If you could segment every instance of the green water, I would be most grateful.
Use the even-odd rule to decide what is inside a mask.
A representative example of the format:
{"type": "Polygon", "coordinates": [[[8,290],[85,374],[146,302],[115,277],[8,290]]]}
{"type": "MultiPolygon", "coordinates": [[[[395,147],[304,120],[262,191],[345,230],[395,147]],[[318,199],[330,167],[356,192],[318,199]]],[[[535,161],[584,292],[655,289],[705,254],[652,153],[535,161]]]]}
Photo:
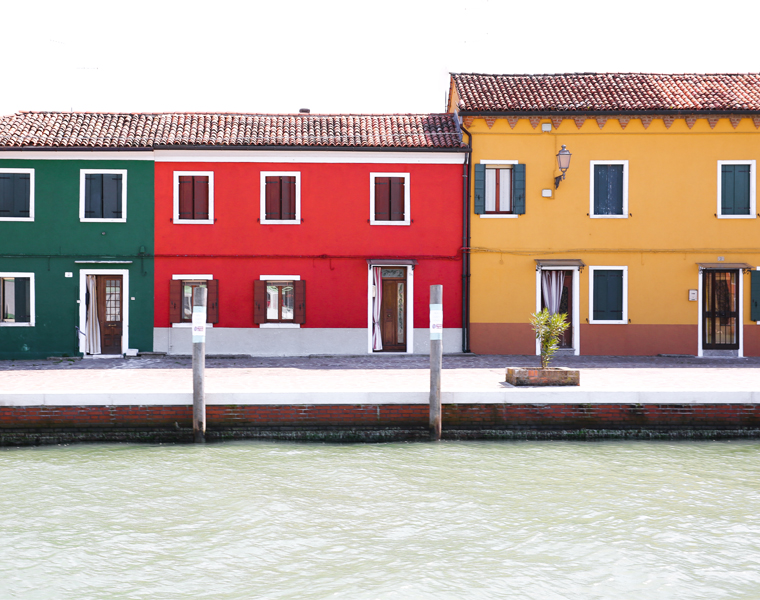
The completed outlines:
{"type": "Polygon", "coordinates": [[[86,445],[1,450],[0,455],[0,599],[125,599],[372,598],[669,599],[760,599],[760,442],[731,442],[553,442],[333,445],[244,442],[194,446],[86,445]]]}

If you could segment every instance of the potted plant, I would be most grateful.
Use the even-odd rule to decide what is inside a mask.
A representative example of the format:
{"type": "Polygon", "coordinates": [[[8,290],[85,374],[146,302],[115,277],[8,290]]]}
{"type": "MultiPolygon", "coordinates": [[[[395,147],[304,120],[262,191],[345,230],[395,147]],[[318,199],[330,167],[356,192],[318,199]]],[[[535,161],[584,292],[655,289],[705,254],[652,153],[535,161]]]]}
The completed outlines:
{"type": "Polygon", "coordinates": [[[531,314],[530,322],[539,344],[541,363],[541,369],[519,368],[507,368],[507,382],[516,386],[527,385],[553,386],[564,385],[579,385],[579,371],[562,368],[550,368],[549,364],[553,358],[559,346],[559,339],[569,326],[566,313],[551,313],[546,307],[540,311],[531,314]]]}

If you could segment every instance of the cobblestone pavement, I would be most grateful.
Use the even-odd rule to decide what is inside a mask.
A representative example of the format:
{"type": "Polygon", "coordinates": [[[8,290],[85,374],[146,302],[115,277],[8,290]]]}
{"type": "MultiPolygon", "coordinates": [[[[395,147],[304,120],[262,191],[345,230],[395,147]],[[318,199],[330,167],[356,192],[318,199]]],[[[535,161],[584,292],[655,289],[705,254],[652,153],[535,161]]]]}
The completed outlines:
{"type": "MultiPolygon", "coordinates": [[[[429,356],[393,356],[249,358],[208,358],[206,362],[207,392],[232,392],[419,391],[429,390],[429,356]]],[[[65,359],[26,361],[0,361],[0,394],[32,392],[186,392],[192,390],[191,359],[187,357],[151,357],[123,359],[65,359]]],[[[579,357],[561,356],[551,365],[578,368],[581,372],[581,390],[594,391],[760,391],[760,358],[736,359],[699,359],[692,357],[579,357]]],[[[452,356],[443,357],[442,391],[502,391],[506,366],[539,366],[536,356],[452,356]]],[[[554,389],[558,392],[578,388],[554,389]]]]}

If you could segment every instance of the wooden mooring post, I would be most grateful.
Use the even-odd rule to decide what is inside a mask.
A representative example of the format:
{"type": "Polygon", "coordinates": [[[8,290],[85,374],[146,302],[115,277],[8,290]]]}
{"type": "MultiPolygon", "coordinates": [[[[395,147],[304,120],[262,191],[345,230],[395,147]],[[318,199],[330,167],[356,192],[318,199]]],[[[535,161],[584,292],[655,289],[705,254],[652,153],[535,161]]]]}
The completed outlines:
{"type": "Polygon", "coordinates": [[[205,343],[207,312],[207,288],[198,286],[193,288],[192,299],[192,332],[193,354],[192,364],[193,374],[193,442],[198,443],[205,442],[206,419],[205,396],[205,343]]]}
{"type": "Polygon", "coordinates": [[[443,318],[442,293],[442,285],[430,285],[430,385],[429,408],[429,422],[431,439],[437,441],[441,439],[442,422],[441,393],[442,350],[443,318]]]}

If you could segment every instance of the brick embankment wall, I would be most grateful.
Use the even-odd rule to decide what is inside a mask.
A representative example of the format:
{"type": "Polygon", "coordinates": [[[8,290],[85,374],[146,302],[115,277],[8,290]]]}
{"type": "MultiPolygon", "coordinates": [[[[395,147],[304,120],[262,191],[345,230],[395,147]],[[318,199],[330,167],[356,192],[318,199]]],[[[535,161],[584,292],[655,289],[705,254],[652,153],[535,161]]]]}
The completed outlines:
{"type": "MultiPolygon", "coordinates": [[[[443,437],[447,439],[585,439],[608,438],[697,438],[760,437],[760,405],[750,404],[470,404],[445,404],[443,408],[443,437]]],[[[424,404],[404,405],[248,405],[207,407],[207,439],[273,439],[347,441],[382,441],[428,439],[428,406],[424,404]]],[[[0,407],[0,446],[98,441],[191,442],[192,406],[92,406],[70,407],[39,406],[35,407],[0,407]]]]}

